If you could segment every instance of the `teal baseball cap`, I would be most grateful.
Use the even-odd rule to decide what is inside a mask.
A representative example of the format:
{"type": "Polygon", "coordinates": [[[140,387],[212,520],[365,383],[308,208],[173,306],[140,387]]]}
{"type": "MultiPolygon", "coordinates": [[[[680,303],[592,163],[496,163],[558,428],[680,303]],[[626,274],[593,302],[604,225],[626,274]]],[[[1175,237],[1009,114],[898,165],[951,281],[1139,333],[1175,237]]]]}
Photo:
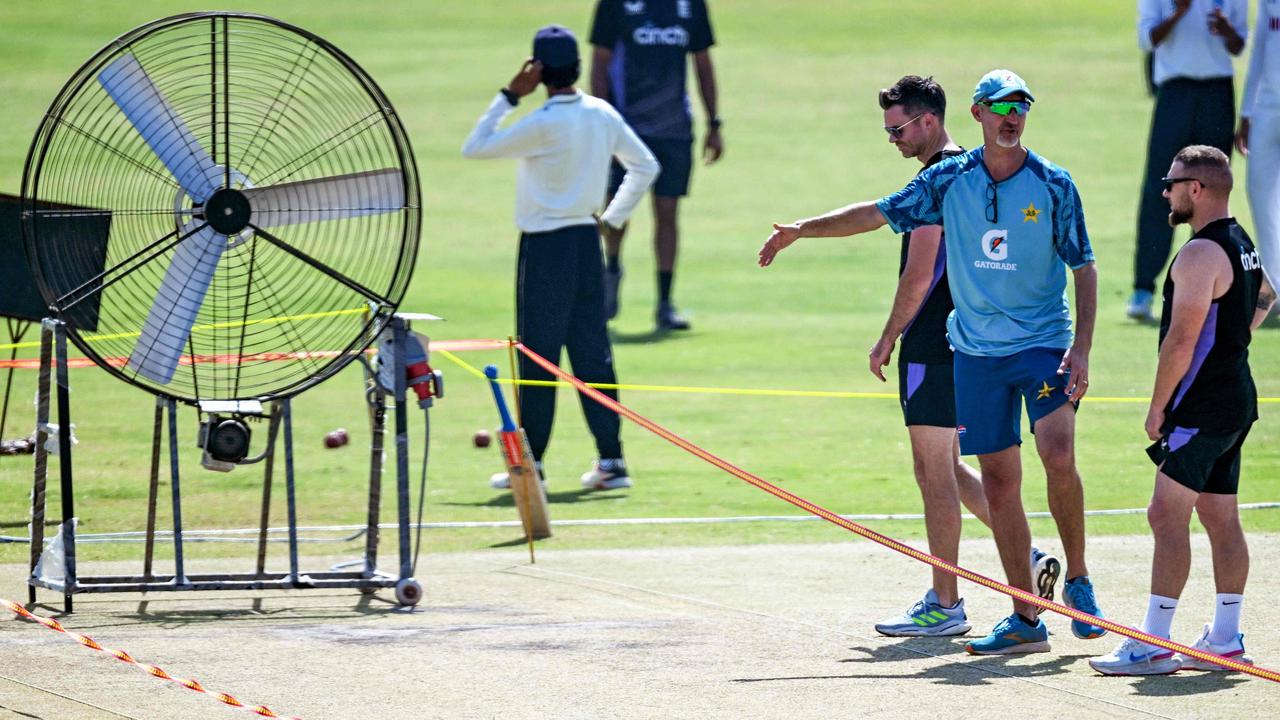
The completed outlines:
{"type": "Polygon", "coordinates": [[[1034,98],[1024,80],[1018,75],[1007,69],[996,69],[989,72],[982,77],[975,88],[973,96],[973,102],[1000,100],[1012,94],[1020,92],[1024,94],[1027,100],[1034,102],[1034,98]]]}

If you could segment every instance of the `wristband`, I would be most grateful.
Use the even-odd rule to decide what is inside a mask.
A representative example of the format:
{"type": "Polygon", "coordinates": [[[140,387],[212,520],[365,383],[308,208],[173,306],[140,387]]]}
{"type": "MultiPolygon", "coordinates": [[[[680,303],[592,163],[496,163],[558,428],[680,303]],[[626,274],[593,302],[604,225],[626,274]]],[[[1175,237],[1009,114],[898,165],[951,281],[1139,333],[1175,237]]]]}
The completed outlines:
{"type": "Polygon", "coordinates": [[[500,92],[513,107],[518,106],[519,100],[520,99],[518,95],[506,87],[500,89],[500,92]]]}

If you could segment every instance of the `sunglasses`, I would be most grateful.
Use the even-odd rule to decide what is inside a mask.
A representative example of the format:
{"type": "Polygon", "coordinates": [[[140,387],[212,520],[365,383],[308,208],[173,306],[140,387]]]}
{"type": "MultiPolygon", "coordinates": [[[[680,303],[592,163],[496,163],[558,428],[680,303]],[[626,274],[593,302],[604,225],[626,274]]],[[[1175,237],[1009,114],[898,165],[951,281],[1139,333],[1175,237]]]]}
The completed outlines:
{"type": "Polygon", "coordinates": [[[1200,182],[1203,184],[1198,178],[1190,177],[1162,177],[1161,181],[1164,191],[1170,191],[1175,184],[1186,182],[1200,182]]]}
{"type": "Polygon", "coordinates": [[[927,113],[922,113],[897,126],[884,126],[884,129],[888,134],[890,138],[896,140],[901,138],[903,134],[903,129],[920,118],[927,113]]]}
{"type": "Polygon", "coordinates": [[[1031,108],[1031,103],[1026,101],[985,101],[980,103],[990,109],[993,113],[1003,116],[1007,116],[1012,113],[1023,116],[1027,115],[1031,108]]]}

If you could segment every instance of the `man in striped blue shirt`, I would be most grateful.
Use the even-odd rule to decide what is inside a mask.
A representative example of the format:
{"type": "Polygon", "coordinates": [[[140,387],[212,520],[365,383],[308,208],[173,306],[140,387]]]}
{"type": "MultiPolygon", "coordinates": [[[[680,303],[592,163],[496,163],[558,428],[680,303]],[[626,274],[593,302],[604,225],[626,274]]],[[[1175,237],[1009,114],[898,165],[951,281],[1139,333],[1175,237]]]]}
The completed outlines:
{"type": "MultiPolygon", "coordinates": [[[[1085,561],[1083,488],[1074,459],[1075,408],[1088,387],[1088,361],[1096,312],[1096,271],[1078,193],[1068,173],[1023,147],[1020,141],[1034,98],[1023,79],[1008,70],[992,70],[976,86],[970,114],[982,125],[984,146],[929,167],[901,191],[877,201],[854,204],[818,217],[777,226],[759,253],[761,267],[771,264],[777,253],[802,237],[837,237],[869,232],[888,223],[896,233],[931,224],[945,225],[946,266],[955,308],[948,321],[948,338],[955,351],[954,372],[961,452],[978,455],[995,538],[1010,585],[1031,593],[1030,532],[1021,501],[1020,418],[1024,402],[1048,480],[1049,501],[1067,559],[1066,604],[1100,617],[1085,561]],[[1077,312],[1075,335],[1065,290],[1068,267],[1074,278],[1077,312]]],[[[989,636],[965,645],[974,655],[1048,651],[1048,631],[1031,604],[1014,600],[1014,613],[996,626],[989,636]]],[[[1104,628],[1073,620],[1072,633],[1084,639],[1102,636],[1104,628]]]]}

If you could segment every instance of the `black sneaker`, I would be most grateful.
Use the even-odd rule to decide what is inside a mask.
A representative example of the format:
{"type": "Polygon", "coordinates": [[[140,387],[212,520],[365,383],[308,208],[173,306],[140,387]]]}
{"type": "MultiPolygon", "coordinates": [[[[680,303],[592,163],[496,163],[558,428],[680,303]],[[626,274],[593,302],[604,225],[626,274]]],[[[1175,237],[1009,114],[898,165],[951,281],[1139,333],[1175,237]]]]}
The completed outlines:
{"type": "Polygon", "coordinates": [[[691,326],[688,320],[677,312],[674,306],[669,303],[664,303],[659,305],[655,314],[655,321],[656,325],[659,330],[689,330],[691,326]]]}

